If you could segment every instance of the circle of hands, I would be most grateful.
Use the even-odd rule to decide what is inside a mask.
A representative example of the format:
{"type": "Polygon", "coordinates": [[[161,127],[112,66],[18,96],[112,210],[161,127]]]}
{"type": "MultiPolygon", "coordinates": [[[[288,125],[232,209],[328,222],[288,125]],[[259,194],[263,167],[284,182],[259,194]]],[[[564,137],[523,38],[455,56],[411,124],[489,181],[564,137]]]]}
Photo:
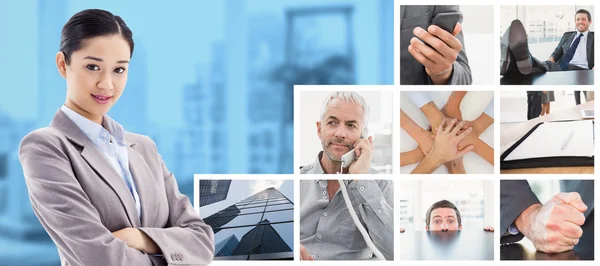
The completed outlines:
{"type": "MultiPolygon", "coordinates": [[[[460,110],[460,103],[456,104],[448,103],[440,110],[431,102],[435,110],[426,115],[430,123],[430,128],[426,130],[422,128],[415,123],[405,114],[401,110],[401,116],[408,120],[409,123],[402,121],[401,125],[417,143],[418,147],[414,150],[407,153],[412,157],[407,164],[414,163],[419,163],[427,159],[431,161],[437,166],[443,164],[451,174],[466,174],[462,158],[467,153],[479,146],[487,146],[485,154],[481,154],[481,151],[474,151],[493,165],[493,148],[489,147],[486,143],[479,139],[480,135],[493,123],[493,119],[484,114],[472,121],[463,120],[462,114],[460,110]],[[406,126],[410,127],[412,124],[419,129],[407,129],[406,126]],[[479,119],[485,115],[486,119],[479,119]]],[[[401,164],[406,165],[402,161],[401,164]]]]}

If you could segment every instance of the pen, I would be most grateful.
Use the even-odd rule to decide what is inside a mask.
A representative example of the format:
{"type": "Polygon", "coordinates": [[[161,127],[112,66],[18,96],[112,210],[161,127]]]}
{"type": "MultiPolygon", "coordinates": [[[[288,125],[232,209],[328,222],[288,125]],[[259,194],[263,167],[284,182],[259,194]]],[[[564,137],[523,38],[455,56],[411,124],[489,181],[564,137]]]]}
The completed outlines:
{"type": "Polygon", "coordinates": [[[567,145],[569,142],[569,141],[572,137],[574,131],[571,131],[567,138],[565,140],[561,148],[561,150],[564,150],[567,145]]]}

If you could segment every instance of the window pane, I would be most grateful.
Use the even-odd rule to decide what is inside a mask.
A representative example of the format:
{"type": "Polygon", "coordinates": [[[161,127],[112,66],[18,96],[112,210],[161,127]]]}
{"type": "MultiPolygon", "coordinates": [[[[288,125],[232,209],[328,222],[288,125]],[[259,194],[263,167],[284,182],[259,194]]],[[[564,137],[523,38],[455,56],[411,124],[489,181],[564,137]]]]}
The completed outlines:
{"type": "Polygon", "coordinates": [[[274,253],[279,252],[289,252],[293,251],[293,223],[287,223],[272,225],[264,225],[260,226],[258,231],[257,238],[257,242],[255,242],[252,254],[274,253]]]}
{"type": "Polygon", "coordinates": [[[284,198],[285,199],[269,200],[269,205],[274,204],[281,203],[285,203],[289,202],[288,200],[284,198]]]}
{"type": "Polygon", "coordinates": [[[220,256],[228,256],[233,254],[233,252],[240,253],[236,255],[241,255],[248,254],[247,249],[244,251],[238,248],[237,247],[245,235],[248,239],[248,237],[252,237],[256,230],[252,231],[252,233],[248,234],[255,226],[251,226],[247,227],[235,228],[221,230],[215,234],[215,247],[220,248],[214,252],[218,253],[226,243],[220,243],[225,240],[229,237],[233,235],[238,240],[228,240],[232,243],[227,244],[230,247],[226,247],[231,251],[225,252],[220,256]],[[235,245],[235,247],[232,246],[235,245]]]}
{"type": "Polygon", "coordinates": [[[287,210],[285,211],[269,212],[264,215],[263,221],[266,219],[270,221],[271,222],[292,221],[294,220],[293,211],[294,210],[287,210]]]}
{"type": "Polygon", "coordinates": [[[238,205],[239,208],[248,208],[261,206],[265,206],[266,204],[266,202],[261,202],[263,203],[253,203],[241,205],[238,205]]]}
{"type": "Polygon", "coordinates": [[[263,206],[259,207],[249,208],[244,208],[240,210],[242,214],[252,213],[259,212],[263,212],[265,207],[263,206]]]}
{"type": "Polygon", "coordinates": [[[221,227],[241,226],[242,225],[256,225],[259,221],[262,215],[262,213],[257,214],[241,215],[237,216],[233,217],[234,216],[216,218],[210,219],[205,219],[205,222],[208,224],[219,222],[220,222],[221,219],[232,219],[228,222],[227,222],[220,226],[221,227]]]}
{"type": "Polygon", "coordinates": [[[278,205],[272,206],[267,206],[266,211],[270,211],[286,209],[292,208],[293,210],[293,205],[291,204],[282,204],[278,205]]]}

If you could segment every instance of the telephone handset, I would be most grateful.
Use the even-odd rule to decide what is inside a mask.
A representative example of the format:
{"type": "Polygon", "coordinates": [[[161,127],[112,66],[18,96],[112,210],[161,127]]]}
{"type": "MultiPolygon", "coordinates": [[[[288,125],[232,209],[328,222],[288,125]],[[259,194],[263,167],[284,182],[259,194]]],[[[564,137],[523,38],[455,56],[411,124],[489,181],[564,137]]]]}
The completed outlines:
{"type": "MultiPolygon", "coordinates": [[[[342,169],[350,166],[351,163],[357,159],[353,148],[350,151],[345,154],[341,157],[341,161],[342,169]]],[[[368,136],[368,128],[364,128],[363,132],[362,130],[361,136],[360,138],[362,139],[368,136]]],[[[341,170],[340,173],[342,172],[341,170]]]]}
{"type": "MultiPolygon", "coordinates": [[[[360,221],[352,204],[347,191],[347,186],[352,181],[348,180],[342,180],[338,180],[344,201],[351,217],[355,225],[363,237],[367,245],[371,250],[376,257],[381,260],[385,260],[385,258],[381,252],[377,248],[374,244],[368,233],[360,221]]],[[[357,159],[353,148],[341,157],[341,168],[339,174],[343,173],[343,168],[349,167],[351,163],[357,159]]],[[[362,139],[368,136],[368,129],[365,127],[361,134],[361,139],[362,139]]]]}

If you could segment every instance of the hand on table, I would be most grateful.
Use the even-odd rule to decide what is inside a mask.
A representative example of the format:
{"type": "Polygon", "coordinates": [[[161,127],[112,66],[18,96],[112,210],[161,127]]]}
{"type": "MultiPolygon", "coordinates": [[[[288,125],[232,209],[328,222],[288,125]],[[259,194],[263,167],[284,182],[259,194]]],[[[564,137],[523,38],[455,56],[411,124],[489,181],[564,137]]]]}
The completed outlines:
{"type": "Polygon", "coordinates": [[[579,194],[575,192],[569,193],[561,193],[557,194],[544,205],[538,204],[531,205],[518,216],[514,223],[518,230],[526,236],[533,244],[537,250],[549,253],[556,253],[571,250],[578,244],[579,240],[583,233],[581,227],[585,222],[585,218],[583,213],[587,210],[587,206],[583,202],[579,194]]]}

